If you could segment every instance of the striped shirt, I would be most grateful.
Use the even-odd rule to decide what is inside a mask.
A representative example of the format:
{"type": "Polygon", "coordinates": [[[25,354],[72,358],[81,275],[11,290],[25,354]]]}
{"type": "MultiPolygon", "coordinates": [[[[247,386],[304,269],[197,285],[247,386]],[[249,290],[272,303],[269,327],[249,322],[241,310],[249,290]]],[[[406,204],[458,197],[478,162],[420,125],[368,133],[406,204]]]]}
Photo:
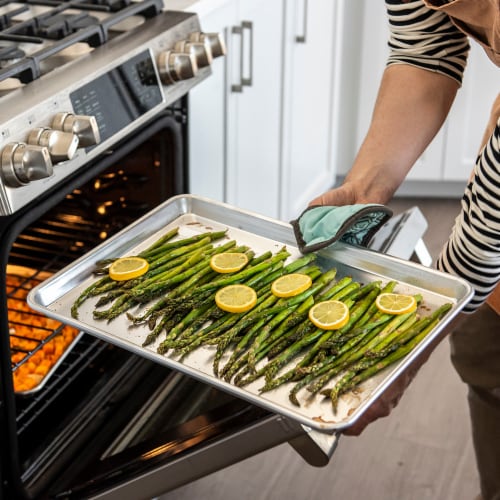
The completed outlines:
{"type": "Polygon", "coordinates": [[[395,0],[386,0],[390,34],[389,42],[390,54],[388,60],[388,65],[397,64],[408,64],[443,74],[452,78],[461,84],[469,50],[468,37],[456,27],[445,13],[430,9],[420,0],[411,1],[403,3],[395,0]]]}
{"type": "Polygon", "coordinates": [[[500,118],[492,135],[477,159],[472,180],[467,187],[462,200],[462,209],[456,220],[451,236],[441,252],[437,262],[438,269],[463,277],[471,284],[475,292],[473,299],[465,308],[463,312],[472,312],[480,306],[494,289],[500,278],[500,118]]]}
{"type": "MultiPolygon", "coordinates": [[[[465,191],[461,204],[461,211],[456,220],[454,228],[437,261],[437,268],[464,278],[471,284],[475,292],[472,301],[464,308],[464,312],[473,312],[484,302],[500,280],[500,118],[491,136],[479,154],[475,166],[473,176],[465,191]]],[[[468,37],[455,26],[444,12],[431,9],[420,0],[412,0],[405,2],[393,0],[386,0],[390,31],[388,65],[397,64],[408,64],[448,76],[461,84],[466,65],[469,48],[468,37]]]]}

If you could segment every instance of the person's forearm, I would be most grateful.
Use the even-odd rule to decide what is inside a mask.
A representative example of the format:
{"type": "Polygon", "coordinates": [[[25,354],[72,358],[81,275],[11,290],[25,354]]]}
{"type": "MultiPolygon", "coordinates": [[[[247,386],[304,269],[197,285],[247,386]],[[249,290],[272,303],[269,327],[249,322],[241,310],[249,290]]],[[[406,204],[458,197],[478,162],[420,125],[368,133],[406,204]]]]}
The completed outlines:
{"type": "Polygon", "coordinates": [[[403,64],[390,66],[385,70],[368,132],[351,169],[345,180],[345,184],[350,186],[354,193],[355,198],[352,202],[359,203],[374,202],[387,203],[403,181],[408,172],[432,140],[444,122],[455,97],[458,85],[455,81],[443,75],[403,64]]]}

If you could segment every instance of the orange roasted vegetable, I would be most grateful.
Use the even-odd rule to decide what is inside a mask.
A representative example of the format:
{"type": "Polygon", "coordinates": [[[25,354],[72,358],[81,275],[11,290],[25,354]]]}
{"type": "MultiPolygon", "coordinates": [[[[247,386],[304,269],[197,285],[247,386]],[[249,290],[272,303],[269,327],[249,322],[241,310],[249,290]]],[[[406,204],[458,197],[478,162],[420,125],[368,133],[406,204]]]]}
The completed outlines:
{"type": "Polygon", "coordinates": [[[49,341],[45,341],[61,323],[46,317],[30,309],[25,301],[30,288],[39,283],[34,282],[30,283],[23,278],[7,275],[7,291],[8,297],[10,343],[12,352],[11,361],[15,368],[13,374],[15,392],[23,392],[32,390],[40,383],[79,333],[77,329],[69,326],[64,326],[59,334],[49,341]],[[42,347],[35,352],[23,363],[23,359],[27,356],[41,343],[42,347]]]}

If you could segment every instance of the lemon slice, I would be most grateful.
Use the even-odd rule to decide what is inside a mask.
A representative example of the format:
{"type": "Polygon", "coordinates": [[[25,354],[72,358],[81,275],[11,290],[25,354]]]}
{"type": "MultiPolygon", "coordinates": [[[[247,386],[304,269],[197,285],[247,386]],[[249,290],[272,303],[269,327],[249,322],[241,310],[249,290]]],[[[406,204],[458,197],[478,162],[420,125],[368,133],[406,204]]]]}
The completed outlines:
{"type": "Polygon", "coordinates": [[[318,303],[311,307],[308,314],[310,321],[317,327],[326,330],[333,330],[341,328],[346,325],[349,320],[349,309],[345,303],[335,300],[326,300],[318,303]]]}
{"type": "Polygon", "coordinates": [[[109,269],[109,274],[110,278],[116,281],[120,281],[132,279],[140,276],[147,272],[149,265],[145,259],[140,257],[124,257],[116,260],[112,263],[109,269]]]}
{"type": "Polygon", "coordinates": [[[403,314],[415,311],[417,307],[417,302],[414,296],[394,293],[382,293],[377,296],[375,303],[378,309],[383,312],[389,314],[403,314]]]}
{"type": "Polygon", "coordinates": [[[272,283],[271,290],[274,295],[278,297],[289,297],[294,296],[308,289],[312,284],[312,280],[310,276],[298,273],[291,273],[278,278],[272,283]]]}
{"type": "Polygon", "coordinates": [[[242,269],[248,262],[248,256],[243,253],[229,252],[226,252],[213,255],[210,260],[210,267],[215,271],[219,273],[230,273],[238,271],[242,269]]]}
{"type": "Polygon", "coordinates": [[[234,285],[229,285],[218,290],[215,296],[215,301],[218,307],[223,310],[228,312],[237,313],[245,312],[254,307],[257,301],[257,294],[252,288],[246,285],[236,284],[234,285]]]}

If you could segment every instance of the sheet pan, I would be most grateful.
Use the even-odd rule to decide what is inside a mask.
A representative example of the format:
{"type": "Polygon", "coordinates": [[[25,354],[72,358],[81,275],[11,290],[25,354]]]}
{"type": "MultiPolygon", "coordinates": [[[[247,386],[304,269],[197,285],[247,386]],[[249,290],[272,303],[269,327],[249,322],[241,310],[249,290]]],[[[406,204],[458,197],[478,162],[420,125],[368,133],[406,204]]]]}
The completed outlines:
{"type": "Polygon", "coordinates": [[[270,250],[275,252],[285,244],[293,259],[299,256],[291,225],[222,203],[190,195],[181,195],[172,198],[116,235],[33,289],[28,296],[28,303],[34,309],[111,343],[193,377],[269,410],[295,420],[313,429],[328,433],[333,433],[352,425],[408,365],[439,336],[472,296],[472,288],[463,280],[414,263],[365,249],[339,243],[318,253],[318,262],[324,269],[336,267],[338,277],[349,275],[363,283],[375,280],[398,280],[397,292],[406,293],[420,293],[423,297],[423,306],[428,313],[446,302],[452,303],[452,308],[431,333],[405,358],[364,383],[359,389],[341,397],[335,415],[329,402],[320,397],[306,399],[302,390],[299,394],[300,407],[293,405],[287,397],[292,384],[287,384],[270,392],[258,393],[263,384],[261,379],[241,388],[215,377],[212,370],[212,363],[215,347],[210,346],[197,349],[181,362],[169,352],[165,355],[157,354],[156,349],[163,337],[150,346],[142,347],[142,343],[148,332],[147,326],[131,326],[124,314],[110,322],[95,320],[92,314],[96,300],[87,300],[81,307],[78,320],[71,317],[71,306],[82,291],[95,280],[92,272],[98,260],[135,254],[150,245],[160,236],[174,227],[179,227],[179,237],[186,237],[209,230],[227,229],[229,237],[241,244],[247,244],[258,254],[270,250]]]}

